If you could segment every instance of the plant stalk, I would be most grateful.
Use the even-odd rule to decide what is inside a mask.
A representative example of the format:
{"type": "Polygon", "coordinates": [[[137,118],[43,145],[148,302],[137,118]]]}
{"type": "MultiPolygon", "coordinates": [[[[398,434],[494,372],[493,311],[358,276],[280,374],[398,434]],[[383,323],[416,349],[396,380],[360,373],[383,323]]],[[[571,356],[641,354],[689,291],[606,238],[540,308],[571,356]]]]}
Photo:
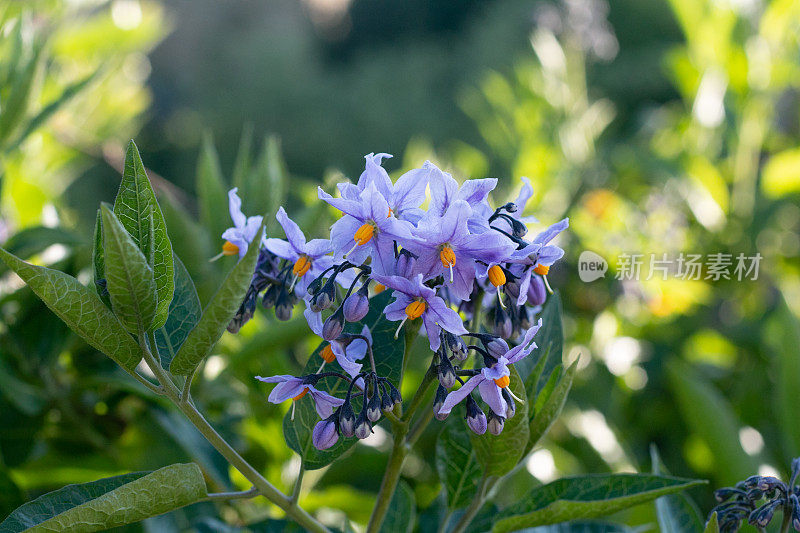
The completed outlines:
{"type": "Polygon", "coordinates": [[[395,425],[394,440],[394,445],[389,458],[386,469],[378,494],[377,500],[369,521],[366,531],[368,533],[374,533],[379,531],[384,519],[401,474],[402,468],[410,447],[406,443],[405,438],[409,426],[402,424],[395,425]]]}
{"type": "Polygon", "coordinates": [[[485,502],[485,496],[486,494],[493,484],[488,477],[484,475],[479,485],[478,490],[469,506],[467,508],[465,512],[457,523],[451,533],[463,533],[482,507],[485,502]]]}

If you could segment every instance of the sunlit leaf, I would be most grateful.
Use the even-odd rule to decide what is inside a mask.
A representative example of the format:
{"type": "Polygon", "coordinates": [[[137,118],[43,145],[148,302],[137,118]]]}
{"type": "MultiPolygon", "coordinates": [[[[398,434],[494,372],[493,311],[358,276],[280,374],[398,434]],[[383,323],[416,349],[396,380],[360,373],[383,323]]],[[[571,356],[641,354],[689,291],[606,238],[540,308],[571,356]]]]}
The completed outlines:
{"type": "MultiPolygon", "coordinates": [[[[172,249],[162,214],[135,143],[131,140],[127,149],[122,180],[114,204],[113,211],[151,266],[156,287],[157,305],[153,327],[160,328],[166,320],[174,288],[173,284],[174,272],[172,249]]],[[[108,263],[108,250],[106,250],[106,263],[108,263]]]]}
{"type": "Polygon", "coordinates": [[[134,334],[150,330],[155,317],[157,305],[156,285],[154,279],[154,273],[141,251],[118,219],[110,209],[104,205],[101,209],[103,221],[104,264],[106,280],[113,311],[128,331],[134,334]]]}
{"type": "Polygon", "coordinates": [[[206,494],[205,483],[199,468],[194,464],[176,464],[151,472],[132,473],[78,485],[70,485],[44,495],[18,508],[0,524],[0,533],[14,533],[22,531],[97,531],[132,523],[176,509],[202,499],[206,494]]]}
{"type": "Polygon", "coordinates": [[[717,513],[714,511],[705,526],[704,533],[720,533],[720,529],[719,529],[717,513]]]}
{"type": "MultiPolygon", "coordinates": [[[[259,253],[259,246],[251,245],[245,255],[231,271],[223,282],[219,289],[205,309],[197,324],[191,331],[171,362],[170,369],[172,373],[179,375],[186,375],[192,372],[201,361],[208,355],[222,335],[241,304],[248,288],[254,272],[259,253]]],[[[260,242],[263,229],[263,222],[253,242],[260,242]]]]}
{"type": "Polygon", "coordinates": [[[612,475],[595,475],[564,478],[534,489],[522,497],[519,502],[505,509],[502,516],[491,530],[496,533],[508,532],[523,528],[557,523],[577,519],[602,517],[633,506],[651,501],[661,496],[678,492],[701,483],[703,481],[643,474],[616,474],[612,475]]]}
{"type": "Polygon", "coordinates": [[[29,264],[0,248],[0,258],[27,283],[37,296],[76,333],[92,346],[110,357],[128,371],[132,371],[142,358],[141,350],[111,311],[106,307],[93,290],[82,285],[74,278],[64,273],[50,269],[29,264]]]}

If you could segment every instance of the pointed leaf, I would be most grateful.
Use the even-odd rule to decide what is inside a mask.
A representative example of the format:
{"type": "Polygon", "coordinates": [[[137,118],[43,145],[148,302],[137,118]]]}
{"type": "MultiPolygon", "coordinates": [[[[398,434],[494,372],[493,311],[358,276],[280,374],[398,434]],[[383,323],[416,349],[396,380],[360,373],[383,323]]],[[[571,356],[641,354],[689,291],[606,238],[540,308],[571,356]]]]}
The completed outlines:
{"type": "Polygon", "coordinates": [[[446,491],[448,508],[452,510],[464,507],[471,501],[477,491],[477,487],[482,475],[482,469],[473,450],[468,428],[463,420],[459,417],[450,416],[438,437],[436,445],[436,465],[440,480],[446,491]]]}
{"type": "MultiPolygon", "coordinates": [[[[538,346],[534,354],[539,357],[528,356],[514,365],[524,381],[528,383],[528,379],[537,363],[541,362],[541,358],[545,357],[539,379],[533,383],[537,391],[541,389],[549,378],[554,368],[562,362],[563,343],[562,306],[559,293],[557,292],[549,296],[541,311],[542,327],[537,333],[534,340],[538,346]]],[[[530,389],[532,384],[527,384],[530,389]]]]}
{"type": "MultiPolygon", "coordinates": [[[[488,431],[483,435],[470,434],[478,462],[483,466],[486,475],[502,476],[514,468],[522,457],[529,438],[528,402],[516,402],[516,412],[514,417],[505,421],[504,428],[500,435],[492,435],[488,431]]],[[[515,367],[511,367],[510,382],[509,386],[515,395],[521,398],[525,397],[524,385],[515,367]]]]}
{"type": "Polygon", "coordinates": [[[29,264],[0,248],[0,256],[7,265],[20,276],[45,304],[75,332],[93,347],[104,353],[128,371],[133,371],[143,356],[140,349],[113,313],[106,307],[93,290],[82,285],[74,278],[62,272],[29,264]]]}
{"type": "Polygon", "coordinates": [[[257,165],[256,172],[251,173],[246,190],[251,199],[251,204],[256,212],[266,212],[268,220],[268,231],[273,231],[277,223],[274,216],[280,206],[284,203],[287,186],[287,177],[286,166],[281,153],[280,140],[274,135],[265,140],[261,155],[257,165]]]}
{"type": "MultiPolygon", "coordinates": [[[[547,396],[543,403],[539,405],[539,398],[537,398],[533,415],[529,425],[529,439],[526,448],[526,454],[546,435],[552,425],[560,415],[565,403],[572,385],[577,366],[576,360],[567,370],[557,383],[554,389],[547,396]]],[[[545,393],[543,391],[540,396],[545,393]]]]}
{"type": "Polygon", "coordinates": [[[780,428],[787,461],[796,455],[796,450],[800,449],[800,428],[797,423],[800,416],[800,404],[797,400],[796,394],[797,388],[800,384],[800,355],[797,348],[800,344],[800,324],[782,297],[765,331],[764,339],[774,354],[773,363],[775,378],[777,382],[774,391],[776,413],[780,428]]]}
{"type": "Polygon", "coordinates": [[[411,533],[414,528],[416,517],[416,506],[414,494],[408,484],[401,480],[398,485],[393,495],[383,522],[380,528],[380,533],[411,533]]]}
{"type": "Polygon", "coordinates": [[[704,533],[720,533],[720,529],[719,529],[717,513],[714,511],[705,526],[704,533]]]}
{"type": "Polygon", "coordinates": [[[103,220],[103,234],[106,280],[113,311],[129,332],[136,333],[150,330],[156,313],[157,297],[153,271],[142,253],[119,220],[109,208],[104,205],[101,208],[103,220]]]}
{"type": "Polygon", "coordinates": [[[232,182],[235,187],[239,187],[241,191],[246,189],[246,181],[251,173],[251,154],[253,142],[253,127],[251,123],[246,123],[243,128],[236,159],[234,166],[232,182]]]}
{"type": "Polygon", "coordinates": [[[103,244],[102,223],[102,211],[98,208],[96,219],[95,231],[93,241],[93,252],[92,259],[94,287],[98,295],[107,307],[111,308],[111,303],[106,284],[105,273],[105,264],[103,244]]]}
{"type": "MultiPolygon", "coordinates": [[[[345,332],[360,333],[365,324],[369,327],[373,340],[373,347],[378,375],[388,377],[397,387],[401,376],[405,344],[404,335],[395,340],[394,335],[397,326],[395,322],[388,321],[382,313],[390,299],[391,291],[387,290],[372,298],[367,316],[359,323],[348,323],[345,328],[345,332]]],[[[283,421],[284,436],[288,446],[300,455],[307,470],[318,469],[328,465],[344,453],[358,441],[355,437],[346,438],[340,437],[337,443],[327,450],[317,450],[312,443],[312,431],[319,418],[309,394],[295,404],[294,420],[291,419],[291,413],[286,414],[283,421]]],[[[316,387],[338,397],[343,398],[349,384],[341,379],[328,377],[320,380],[316,387]]],[[[316,372],[323,360],[319,353],[327,343],[321,343],[310,357],[303,371],[303,375],[316,372]]],[[[326,365],[326,369],[344,372],[335,360],[334,362],[326,365]]],[[[353,401],[354,410],[358,412],[361,406],[360,398],[353,401]]],[[[360,361],[368,369],[369,363],[366,357],[360,361]]]]}
{"type": "Polygon", "coordinates": [[[218,159],[217,153],[210,135],[205,134],[198,163],[196,186],[200,208],[200,217],[203,224],[210,232],[215,239],[219,239],[226,228],[232,225],[229,217],[228,208],[227,188],[224,182],[218,159]]]}
{"type": "MultiPolygon", "coordinates": [[[[177,375],[189,375],[196,367],[211,351],[221,337],[243,301],[251,281],[259,254],[260,246],[249,246],[247,253],[230,272],[210,302],[204,310],[197,324],[191,331],[171,362],[170,371],[177,375]]],[[[263,222],[253,242],[260,242],[264,226],[263,222]]]]}
{"type": "Polygon", "coordinates": [[[502,518],[496,522],[491,531],[498,533],[509,532],[524,528],[552,524],[577,519],[602,517],[639,504],[651,501],[661,496],[678,492],[699,484],[703,481],[645,474],[616,474],[612,475],[594,475],[564,478],[532,490],[517,503],[504,510],[502,518]]]}
{"type": "Polygon", "coordinates": [[[168,369],[175,355],[180,349],[190,332],[197,324],[202,314],[202,308],[194,284],[186,268],[177,256],[174,256],[175,291],[170,305],[168,318],[164,326],[155,331],[156,342],[160,356],[162,367],[168,369]]]}
{"type": "Polygon", "coordinates": [[[176,509],[195,502],[206,496],[206,486],[200,470],[195,464],[175,464],[149,473],[145,472],[126,474],[83,484],[69,485],[40,497],[18,508],[0,524],[0,533],[60,531],[79,531],[86,532],[104,530],[132,523],[176,509]]]}
{"type": "MultiPolygon", "coordinates": [[[[694,533],[703,529],[703,522],[696,506],[689,496],[685,492],[663,496],[655,500],[655,505],[660,531],[664,533],[694,533]]],[[[652,469],[654,475],[669,474],[661,461],[656,447],[652,444],[651,449],[652,469]]]]}
{"type": "Polygon", "coordinates": [[[148,178],[135,143],[131,141],[127,149],[122,180],[113,208],[114,213],[148,261],[153,271],[157,294],[157,307],[153,327],[160,328],[166,320],[174,288],[173,283],[174,273],[172,249],[163,216],[148,178]]]}

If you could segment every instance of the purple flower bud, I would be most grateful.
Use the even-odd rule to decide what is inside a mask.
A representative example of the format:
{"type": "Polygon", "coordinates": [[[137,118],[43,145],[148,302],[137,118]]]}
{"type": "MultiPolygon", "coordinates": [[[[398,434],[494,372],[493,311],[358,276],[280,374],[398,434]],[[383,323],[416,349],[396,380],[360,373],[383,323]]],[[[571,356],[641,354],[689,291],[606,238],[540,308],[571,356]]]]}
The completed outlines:
{"type": "Polygon", "coordinates": [[[380,419],[381,415],[381,401],[380,397],[377,393],[377,391],[375,391],[371,398],[368,399],[366,413],[367,417],[370,422],[376,422],[380,419]]]}
{"type": "Polygon", "coordinates": [[[295,301],[293,296],[289,294],[284,290],[279,294],[275,308],[275,315],[278,320],[287,321],[291,319],[295,301]]]}
{"type": "Polygon", "coordinates": [[[396,263],[396,275],[409,279],[413,277],[413,271],[416,260],[411,254],[406,251],[402,251],[399,256],[396,263]]]}
{"type": "Polygon", "coordinates": [[[274,285],[270,285],[266,290],[262,298],[262,306],[267,309],[274,307],[277,303],[279,291],[278,286],[274,285]]]}
{"type": "Polygon", "coordinates": [[[341,335],[344,325],[344,317],[343,308],[339,307],[336,312],[327,318],[323,325],[322,336],[326,341],[333,341],[341,335]]]}
{"type": "Polygon", "coordinates": [[[390,395],[394,404],[401,404],[402,402],[402,398],[400,393],[397,388],[394,387],[391,383],[387,382],[390,388],[390,395]]]}
{"type": "Polygon", "coordinates": [[[485,344],[488,353],[496,359],[504,355],[508,350],[508,346],[505,342],[498,338],[495,339],[485,344]]]}
{"type": "Polygon", "coordinates": [[[356,416],[352,408],[352,405],[348,399],[341,407],[339,411],[339,425],[341,433],[344,437],[352,437],[355,433],[356,416]]]}
{"type": "Polygon", "coordinates": [[[327,419],[318,422],[314,427],[312,434],[312,442],[315,448],[322,450],[328,449],[338,441],[339,436],[334,418],[336,413],[327,419]]]}
{"type": "Polygon", "coordinates": [[[466,400],[466,408],[467,414],[466,418],[468,426],[474,433],[481,435],[485,433],[487,429],[487,417],[474,400],[470,394],[466,400]]]}
{"type": "Polygon", "coordinates": [[[456,358],[461,361],[465,360],[468,357],[466,345],[460,337],[446,331],[444,335],[447,347],[456,358]]]}
{"type": "Polygon", "coordinates": [[[532,324],[532,320],[531,316],[532,310],[527,307],[523,305],[518,307],[518,319],[519,327],[526,330],[530,328],[532,324]]]}
{"type": "Polygon", "coordinates": [[[533,305],[543,305],[546,299],[546,290],[543,279],[537,275],[531,275],[530,284],[528,290],[528,302],[533,305]]]}
{"type": "Polygon", "coordinates": [[[394,402],[389,394],[384,392],[381,397],[381,409],[385,412],[391,412],[394,408],[394,402]]]}
{"type": "Polygon", "coordinates": [[[368,437],[371,433],[371,426],[369,422],[366,417],[366,409],[362,410],[357,419],[355,427],[355,436],[359,439],[364,439],[368,437]]]}
{"type": "Polygon", "coordinates": [[[333,302],[335,295],[335,286],[331,279],[329,279],[318,293],[314,295],[310,303],[310,307],[313,312],[320,312],[329,308],[333,302]]]}
{"type": "Polygon", "coordinates": [[[436,419],[442,421],[448,417],[449,413],[440,414],[440,412],[448,393],[446,389],[440,385],[439,385],[436,392],[433,405],[433,412],[436,419]]]}
{"type": "Polygon", "coordinates": [[[507,404],[506,415],[506,419],[511,419],[515,414],[515,410],[516,406],[513,398],[509,393],[507,388],[502,388],[502,395],[507,404]]]}
{"type": "Polygon", "coordinates": [[[504,419],[496,415],[492,412],[490,412],[490,417],[489,415],[487,427],[489,432],[494,435],[499,435],[502,433],[504,426],[504,419]]]}
{"type": "Polygon", "coordinates": [[[355,293],[350,295],[344,302],[343,307],[344,318],[349,322],[357,322],[365,317],[369,310],[369,298],[360,290],[355,293]]]}
{"type": "Polygon", "coordinates": [[[440,385],[447,389],[454,387],[456,376],[453,367],[449,359],[446,355],[440,355],[440,362],[437,366],[438,380],[439,378],[440,385]]]}
{"type": "Polygon", "coordinates": [[[519,277],[514,279],[510,279],[503,285],[503,289],[506,295],[516,300],[518,298],[520,290],[519,277]]]}
{"type": "Polygon", "coordinates": [[[506,311],[498,305],[496,307],[494,325],[494,334],[499,337],[506,339],[512,336],[514,327],[512,322],[506,311]]]}

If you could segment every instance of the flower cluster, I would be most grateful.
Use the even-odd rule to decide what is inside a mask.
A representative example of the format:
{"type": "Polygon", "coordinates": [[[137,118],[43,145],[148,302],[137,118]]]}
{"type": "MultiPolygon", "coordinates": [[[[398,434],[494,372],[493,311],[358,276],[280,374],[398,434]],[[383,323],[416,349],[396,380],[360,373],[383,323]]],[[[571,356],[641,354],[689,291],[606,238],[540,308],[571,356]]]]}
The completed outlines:
{"type": "Polygon", "coordinates": [[[800,471],[800,457],[791,462],[791,477],[789,482],[785,483],[776,477],[755,475],[737,483],[735,487],[722,488],[715,491],[715,497],[720,504],[711,511],[717,513],[718,524],[721,532],[730,533],[738,531],[743,520],[762,530],[770,524],[776,511],[781,510],[785,524],[790,524],[795,531],[800,531],[800,486],[794,485],[800,471]]]}
{"type": "MultiPolygon", "coordinates": [[[[334,445],[340,436],[364,438],[371,433],[372,425],[402,401],[399,391],[386,377],[377,375],[369,328],[358,334],[344,333],[345,323],[362,321],[370,309],[370,296],[390,288],[394,300],[382,310],[388,320],[398,322],[396,336],[405,328],[410,332],[424,331],[433,354],[429,372],[439,379],[433,407],[436,418],[444,420],[456,405],[465,402],[467,424],[474,432],[499,434],[521,400],[510,388],[510,366],[530,354],[536,346],[532,339],[542,324],[535,316],[550,290],[547,278],[550,267],[565,254],[550,242],[569,225],[566,218],[526,241],[527,224],[535,220],[520,216],[533,192],[526,179],[516,200],[492,209],[488,199],[497,179],[471,179],[459,186],[452,176],[428,162],[392,181],[381,163],[389,154],[369,154],[357,183],[339,183],[336,197],[319,188],[318,196],[343,214],[330,228],[330,239],[308,239],[281,207],[276,216],[287,238],[267,238],[262,242],[257,267],[245,299],[228,330],[235,332],[254,315],[260,293],[263,307],[274,308],[277,319],[289,320],[296,304],[303,299],[306,308],[304,314],[312,331],[325,341],[320,369],[306,376],[275,376],[257,379],[277,385],[268,398],[274,403],[311,397],[322,420],[314,428],[313,444],[322,450],[334,445]],[[346,395],[340,399],[314,387],[323,376],[346,380],[346,395]],[[491,319],[485,332],[473,317],[485,315],[491,319]],[[325,365],[336,361],[344,372],[325,371],[325,365]],[[488,408],[488,416],[473,395],[474,390],[488,408]],[[519,340],[512,348],[506,341],[519,340]],[[475,364],[467,363],[472,352],[475,364]],[[368,367],[361,361],[368,355],[368,367]]],[[[241,255],[253,239],[261,219],[243,216],[235,189],[229,193],[231,216],[236,226],[224,232],[223,254],[241,255]]]]}

